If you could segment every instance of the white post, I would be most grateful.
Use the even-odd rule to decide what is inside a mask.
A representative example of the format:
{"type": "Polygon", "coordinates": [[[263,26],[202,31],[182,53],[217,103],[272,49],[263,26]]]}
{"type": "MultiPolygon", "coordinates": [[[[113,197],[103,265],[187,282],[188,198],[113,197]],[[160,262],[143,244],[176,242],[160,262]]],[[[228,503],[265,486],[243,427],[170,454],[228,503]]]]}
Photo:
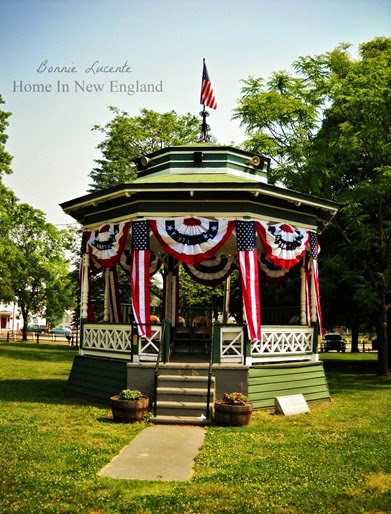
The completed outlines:
{"type": "Polygon", "coordinates": [[[90,257],[88,253],[84,253],[82,256],[82,277],[81,292],[80,319],[88,319],[88,309],[89,287],[89,261],[90,257]]]}
{"type": "Polygon", "coordinates": [[[105,272],[105,279],[104,300],[104,322],[109,322],[110,320],[110,269],[106,267],[105,272]]]}
{"type": "Polygon", "coordinates": [[[307,318],[306,311],[307,313],[306,298],[306,275],[305,270],[304,257],[300,269],[300,324],[303,325],[307,325],[307,318]]]}

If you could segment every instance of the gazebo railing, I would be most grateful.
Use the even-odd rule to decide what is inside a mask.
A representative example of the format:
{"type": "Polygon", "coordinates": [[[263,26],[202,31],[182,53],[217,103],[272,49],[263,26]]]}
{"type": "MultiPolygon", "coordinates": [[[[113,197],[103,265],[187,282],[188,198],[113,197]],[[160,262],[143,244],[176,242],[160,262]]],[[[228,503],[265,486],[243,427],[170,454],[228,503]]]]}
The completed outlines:
{"type": "Polygon", "coordinates": [[[302,326],[294,326],[276,327],[264,326],[262,329],[262,341],[251,343],[251,354],[252,362],[274,362],[290,360],[310,359],[313,352],[313,343],[314,331],[312,327],[302,326]]]}
{"type": "Polygon", "coordinates": [[[151,325],[151,334],[149,337],[145,336],[138,336],[138,361],[156,361],[161,350],[163,339],[163,325],[157,324],[155,325],[151,325]]]}
{"type": "MultiPolygon", "coordinates": [[[[227,363],[255,364],[257,363],[308,360],[313,359],[313,348],[314,328],[305,326],[262,326],[262,341],[250,343],[246,356],[246,349],[245,326],[232,324],[228,325],[222,325],[216,324],[214,327],[213,348],[214,362],[227,363]]],[[[83,338],[81,350],[81,354],[123,359],[131,361],[155,361],[163,344],[164,336],[164,324],[152,324],[150,337],[138,336],[136,325],[103,323],[93,324],[86,323],[83,327],[83,338]]]]}
{"type": "Polygon", "coordinates": [[[85,355],[105,356],[109,357],[129,359],[130,360],[132,352],[132,333],[130,324],[120,324],[101,323],[97,324],[85,324],[83,327],[83,335],[81,353],[85,355]]]}

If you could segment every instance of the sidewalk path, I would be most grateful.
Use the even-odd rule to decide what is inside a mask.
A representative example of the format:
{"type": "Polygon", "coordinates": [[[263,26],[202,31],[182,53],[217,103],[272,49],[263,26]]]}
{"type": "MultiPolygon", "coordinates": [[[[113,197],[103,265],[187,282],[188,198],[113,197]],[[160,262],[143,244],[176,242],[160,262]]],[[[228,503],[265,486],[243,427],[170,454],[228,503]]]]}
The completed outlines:
{"type": "Polygon", "coordinates": [[[121,479],[127,479],[167,481],[185,481],[190,479],[193,471],[194,460],[204,440],[206,428],[198,426],[170,425],[155,425],[145,429],[139,434],[107,465],[100,471],[98,475],[121,479]]]}

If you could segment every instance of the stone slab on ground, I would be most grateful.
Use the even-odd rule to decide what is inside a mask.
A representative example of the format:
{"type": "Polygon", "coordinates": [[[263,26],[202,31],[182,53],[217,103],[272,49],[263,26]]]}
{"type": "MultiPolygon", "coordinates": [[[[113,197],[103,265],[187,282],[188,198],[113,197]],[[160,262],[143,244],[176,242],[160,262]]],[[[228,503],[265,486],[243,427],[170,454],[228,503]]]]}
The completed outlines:
{"type": "Polygon", "coordinates": [[[186,481],[192,477],[194,460],[203,442],[206,432],[205,427],[195,426],[171,425],[155,425],[145,429],[139,434],[107,465],[100,471],[99,475],[118,479],[164,481],[186,481]]]}

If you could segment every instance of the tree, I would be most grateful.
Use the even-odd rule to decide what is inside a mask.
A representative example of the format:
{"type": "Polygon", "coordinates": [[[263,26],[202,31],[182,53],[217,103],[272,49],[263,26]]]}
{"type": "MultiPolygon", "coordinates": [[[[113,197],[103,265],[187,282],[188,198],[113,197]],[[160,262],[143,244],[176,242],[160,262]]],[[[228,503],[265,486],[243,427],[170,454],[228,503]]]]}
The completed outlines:
{"type": "Polygon", "coordinates": [[[180,313],[186,313],[191,309],[198,310],[203,314],[207,311],[211,311],[216,320],[220,311],[221,313],[223,308],[224,286],[223,284],[212,287],[195,282],[181,266],[179,270],[180,290],[179,305],[180,313]]]}
{"type": "Polygon", "coordinates": [[[102,153],[103,158],[95,161],[99,166],[91,171],[90,176],[93,182],[90,186],[90,192],[97,190],[132,181],[136,178],[136,167],[134,160],[144,155],[166,147],[184,144],[196,141],[199,133],[199,120],[189,113],[183,116],[179,116],[173,111],[161,114],[151,110],[142,109],[139,116],[131,117],[125,112],[113,107],[109,107],[114,117],[109,123],[103,126],[96,125],[93,129],[102,133],[106,137],[98,146],[102,153]]]}
{"type": "Polygon", "coordinates": [[[269,153],[276,165],[271,175],[274,181],[279,180],[288,187],[340,201],[341,208],[329,232],[323,239],[327,244],[321,243],[325,269],[330,271],[334,287],[329,287],[336,294],[351,292],[349,305],[355,308],[345,310],[354,329],[354,342],[357,342],[359,323],[373,317],[379,345],[379,372],[384,375],[388,374],[386,323],[386,298],[390,291],[390,218],[391,192],[390,169],[391,145],[389,128],[391,120],[391,83],[390,78],[391,38],[378,38],[359,46],[359,59],[354,60],[348,53],[349,45],[342,45],[328,53],[317,56],[302,57],[292,64],[296,75],[285,72],[274,73],[269,82],[251,78],[246,81],[235,117],[240,119],[250,135],[245,147],[256,152],[269,153]]]}
{"type": "Polygon", "coordinates": [[[70,234],[67,230],[59,230],[51,224],[46,222],[43,212],[35,209],[27,204],[20,203],[15,205],[12,214],[12,229],[9,237],[8,252],[5,256],[5,263],[11,271],[9,275],[9,285],[11,293],[18,304],[24,318],[23,339],[27,339],[27,322],[31,313],[44,315],[48,320],[61,316],[65,308],[72,308],[74,299],[69,270],[69,263],[64,256],[64,251],[67,247],[70,234]]]}
{"type": "MultiPolygon", "coordinates": [[[[5,147],[6,142],[8,138],[5,132],[6,128],[8,125],[8,119],[11,114],[0,109],[0,181],[3,174],[11,174],[12,172],[10,167],[12,159],[11,155],[6,152],[5,147]]],[[[0,105],[5,104],[0,94],[0,105]]]]}

